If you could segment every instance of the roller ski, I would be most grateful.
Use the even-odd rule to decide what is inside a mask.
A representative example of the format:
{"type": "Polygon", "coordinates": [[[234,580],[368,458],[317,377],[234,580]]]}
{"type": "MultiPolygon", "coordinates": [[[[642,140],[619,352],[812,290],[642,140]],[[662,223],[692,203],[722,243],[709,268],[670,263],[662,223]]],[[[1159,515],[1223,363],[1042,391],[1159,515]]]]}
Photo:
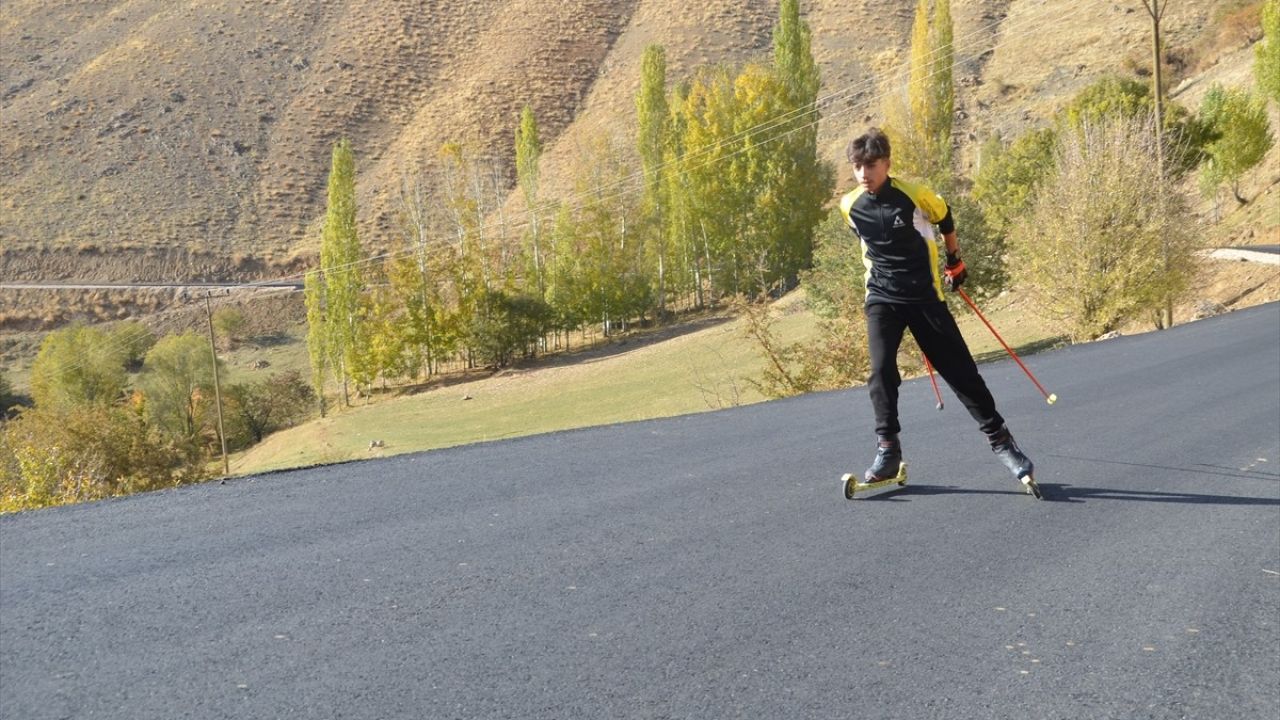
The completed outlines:
{"type": "Polygon", "coordinates": [[[852,500],[857,492],[866,492],[894,485],[905,486],[907,482],[907,467],[902,458],[901,446],[896,437],[881,439],[877,447],[877,453],[874,463],[864,473],[860,481],[854,473],[847,473],[842,476],[845,499],[852,500]]]}
{"type": "Polygon", "coordinates": [[[1027,494],[1031,495],[1038,500],[1045,498],[1034,477],[1034,464],[1021,450],[1007,428],[1002,428],[988,437],[991,447],[996,456],[1023,485],[1027,494]]]}

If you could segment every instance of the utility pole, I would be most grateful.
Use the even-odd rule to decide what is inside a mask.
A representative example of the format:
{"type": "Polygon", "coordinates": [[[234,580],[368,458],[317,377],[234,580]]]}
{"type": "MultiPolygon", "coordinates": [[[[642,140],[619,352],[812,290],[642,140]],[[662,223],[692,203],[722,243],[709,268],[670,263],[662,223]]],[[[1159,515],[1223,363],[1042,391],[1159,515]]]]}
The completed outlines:
{"type": "Polygon", "coordinates": [[[221,445],[221,451],[224,469],[224,476],[229,475],[229,466],[223,421],[223,417],[217,354],[214,339],[214,333],[210,305],[210,293],[206,293],[205,302],[211,354],[212,358],[216,407],[217,411],[218,433],[221,445]]]}
{"type": "Polygon", "coordinates": [[[1169,0],[1141,0],[1152,21],[1153,92],[1155,120],[1155,130],[1157,142],[1157,158],[1159,171],[1164,174],[1163,122],[1164,114],[1160,27],[1162,19],[1167,8],[1169,0]]]}
{"type": "MultiPolygon", "coordinates": [[[[1161,22],[1170,0],[1141,0],[1152,21],[1152,64],[1155,138],[1156,142],[1157,168],[1161,178],[1165,178],[1165,153],[1163,135],[1164,112],[1160,28],[1161,22]]],[[[1161,311],[1160,323],[1165,329],[1173,325],[1173,305],[1171,296],[1166,296],[1165,306],[1161,311]]],[[[1166,247],[1165,268],[1169,265],[1166,247]]]]}

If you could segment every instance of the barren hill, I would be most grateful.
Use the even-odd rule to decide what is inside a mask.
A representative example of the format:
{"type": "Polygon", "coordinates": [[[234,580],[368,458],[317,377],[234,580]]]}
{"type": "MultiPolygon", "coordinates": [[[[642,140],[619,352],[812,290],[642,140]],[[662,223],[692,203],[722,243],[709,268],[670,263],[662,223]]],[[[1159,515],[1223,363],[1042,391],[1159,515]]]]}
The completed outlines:
{"type": "MultiPolygon", "coordinates": [[[[429,162],[443,142],[462,141],[509,166],[518,111],[527,103],[537,112],[545,143],[549,189],[587,138],[599,132],[627,137],[643,47],[658,42],[667,48],[670,80],[685,77],[699,65],[767,59],[777,7],[774,0],[559,0],[468,0],[446,3],[411,0],[6,0],[0,26],[0,278],[149,280],[235,278],[269,273],[311,252],[323,206],[330,145],[338,137],[351,137],[357,153],[364,239],[371,247],[387,246],[395,232],[394,197],[402,175],[429,162]]],[[[1080,3],[1069,0],[954,0],[958,95],[964,133],[1010,132],[1044,115],[1070,93],[1106,72],[1129,72],[1146,57],[1149,21],[1138,0],[1080,3]]],[[[915,0],[810,0],[802,3],[824,79],[823,151],[835,159],[848,132],[879,115],[879,96],[903,68],[915,0]]],[[[1203,48],[1223,8],[1248,2],[1172,2],[1165,24],[1166,41],[1173,50],[1203,48]]],[[[1196,61],[1204,65],[1246,41],[1236,37],[1196,61]]]]}

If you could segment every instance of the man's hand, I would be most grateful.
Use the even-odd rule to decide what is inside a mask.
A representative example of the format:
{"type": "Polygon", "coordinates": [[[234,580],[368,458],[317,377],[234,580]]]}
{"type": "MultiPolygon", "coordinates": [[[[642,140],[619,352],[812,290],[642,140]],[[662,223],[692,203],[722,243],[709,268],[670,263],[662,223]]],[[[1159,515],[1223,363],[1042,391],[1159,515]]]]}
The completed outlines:
{"type": "Polygon", "coordinates": [[[946,252],[946,262],[944,268],[944,281],[948,290],[954,291],[960,287],[967,278],[967,271],[963,262],[956,253],[946,252]]]}

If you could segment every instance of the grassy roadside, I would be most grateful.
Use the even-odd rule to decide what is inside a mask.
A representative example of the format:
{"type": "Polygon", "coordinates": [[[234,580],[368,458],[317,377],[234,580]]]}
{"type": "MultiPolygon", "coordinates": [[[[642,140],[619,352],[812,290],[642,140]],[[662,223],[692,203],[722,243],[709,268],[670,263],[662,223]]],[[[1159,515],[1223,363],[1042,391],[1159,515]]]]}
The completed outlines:
{"type": "MultiPolygon", "coordinates": [[[[763,361],[751,340],[744,339],[742,321],[728,318],[682,329],[672,337],[647,344],[627,343],[589,352],[569,363],[505,372],[489,378],[363,405],[275,434],[231,461],[232,472],[239,474],[403,453],[581,427],[686,414],[766,400],[749,382],[763,368],[763,361]],[[369,447],[378,440],[384,447],[369,447]]],[[[984,311],[1011,345],[1022,348],[1051,346],[1057,337],[1050,323],[1040,320],[1007,297],[995,300],[984,311]]],[[[774,330],[788,343],[815,337],[817,323],[798,298],[788,297],[775,307],[780,316],[774,330]]],[[[1004,357],[1000,346],[971,313],[957,316],[976,356],[1004,357]]]]}

